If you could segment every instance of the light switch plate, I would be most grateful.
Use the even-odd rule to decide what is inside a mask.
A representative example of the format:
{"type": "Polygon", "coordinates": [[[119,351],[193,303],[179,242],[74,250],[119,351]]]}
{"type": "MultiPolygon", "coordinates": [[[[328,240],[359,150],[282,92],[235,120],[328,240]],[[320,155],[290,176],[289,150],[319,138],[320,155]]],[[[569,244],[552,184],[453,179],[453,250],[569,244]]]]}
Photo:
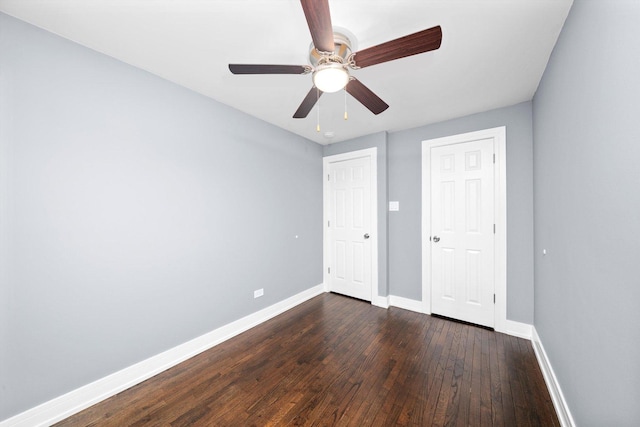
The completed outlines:
{"type": "Polygon", "coordinates": [[[389,211],[399,211],[399,201],[390,201],[389,204],[389,211]]]}

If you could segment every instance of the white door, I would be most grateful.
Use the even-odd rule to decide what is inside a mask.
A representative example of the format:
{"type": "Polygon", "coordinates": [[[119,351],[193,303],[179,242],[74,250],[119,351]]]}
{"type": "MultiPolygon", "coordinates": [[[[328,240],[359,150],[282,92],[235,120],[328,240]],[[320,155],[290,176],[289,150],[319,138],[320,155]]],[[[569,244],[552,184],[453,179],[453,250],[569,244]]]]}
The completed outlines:
{"type": "Polygon", "coordinates": [[[328,252],[329,260],[328,271],[329,283],[328,287],[330,291],[369,301],[372,301],[372,232],[371,157],[363,157],[329,163],[327,213],[328,211],[328,252]]]}
{"type": "Polygon", "coordinates": [[[431,148],[431,235],[431,309],[433,313],[489,327],[494,327],[494,255],[495,225],[494,218],[494,138],[488,138],[474,141],[431,148]]]}

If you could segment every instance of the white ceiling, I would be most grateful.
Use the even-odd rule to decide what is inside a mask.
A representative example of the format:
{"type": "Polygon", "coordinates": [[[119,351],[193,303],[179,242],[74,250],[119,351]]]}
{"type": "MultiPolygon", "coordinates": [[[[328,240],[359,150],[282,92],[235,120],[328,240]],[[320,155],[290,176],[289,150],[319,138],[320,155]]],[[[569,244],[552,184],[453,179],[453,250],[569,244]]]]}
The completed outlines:
{"type": "Polygon", "coordinates": [[[310,75],[231,75],[227,63],[282,64],[306,65],[311,39],[300,2],[296,0],[0,0],[1,11],[174,82],[275,125],[322,144],[340,141],[385,130],[390,131],[410,128],[514,104],[532,99],[573,0],[330,0],[332,24],[348,30],[355,37],[356,51],[437,25],[442,26],[443,40],[438,50],[351,72],[391,107],[376,117],[349,95],[346,101],[350,119],[344,121],[344,92],[323,95],[320,101],[321,133],[316,131],[316,108],[304,119],[292,119],[293,115],[312,85],[310,75]],[[334,132],[332,140],[325,137],[324,132],[334,132]]]}

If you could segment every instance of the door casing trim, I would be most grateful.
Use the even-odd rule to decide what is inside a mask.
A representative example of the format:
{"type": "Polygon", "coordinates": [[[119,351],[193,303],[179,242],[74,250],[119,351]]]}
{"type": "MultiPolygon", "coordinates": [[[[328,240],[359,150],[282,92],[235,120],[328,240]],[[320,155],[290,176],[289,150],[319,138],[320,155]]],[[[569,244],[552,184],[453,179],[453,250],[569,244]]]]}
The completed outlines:
{"type": "Polygon", "coordinates": [[[329,215],[329,191],[330,187],[327,178],[329,174],[329,168],[331,163],[367,157],[370,158],[371,211],[371,223],[372,231],[370,234],[372,263],[371,264],[371,302],[375,305],[379,305],[378,284],[378,212],[377,157],[377,147],[370,148],[323,157],[323,270],[323,278],[326,290],[330,292],[330,278],[328,272],[330,262],[328,221],[329,215]]]}
{"type": "Polygon", "coordinates": [[[506,252],[507,248],[506,199],[506,126],[422,141],[422,306],[424,313],[431,314],[431,280],[430,276],[431,246],[429,238],[432,234],[430,227],[430,208],[431,204],[430,189],[431,182],[430,175],[431,148],[435,147],[455,144],[490,138],[494,139],[495,160],[494,173],[494,209],[496,230],[495,234],[494,289],[496,298],[494,314],[494,329],[499,332],[507,332],[507,273],[506,252]]]}

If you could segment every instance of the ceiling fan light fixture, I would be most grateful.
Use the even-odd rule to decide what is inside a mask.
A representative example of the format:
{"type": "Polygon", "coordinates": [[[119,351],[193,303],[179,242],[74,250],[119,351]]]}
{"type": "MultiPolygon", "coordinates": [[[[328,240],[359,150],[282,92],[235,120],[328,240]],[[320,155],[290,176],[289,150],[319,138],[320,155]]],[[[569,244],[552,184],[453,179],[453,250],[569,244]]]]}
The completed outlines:
{"type": "Polygon", "coordinates": [[[349,81],[350,77],[348,72],[342,64],[338,63],[326,63],[318,66],[313,74],[313,83],[321,92],[330,93],[337,92],[345,87],[349,81]]]}

